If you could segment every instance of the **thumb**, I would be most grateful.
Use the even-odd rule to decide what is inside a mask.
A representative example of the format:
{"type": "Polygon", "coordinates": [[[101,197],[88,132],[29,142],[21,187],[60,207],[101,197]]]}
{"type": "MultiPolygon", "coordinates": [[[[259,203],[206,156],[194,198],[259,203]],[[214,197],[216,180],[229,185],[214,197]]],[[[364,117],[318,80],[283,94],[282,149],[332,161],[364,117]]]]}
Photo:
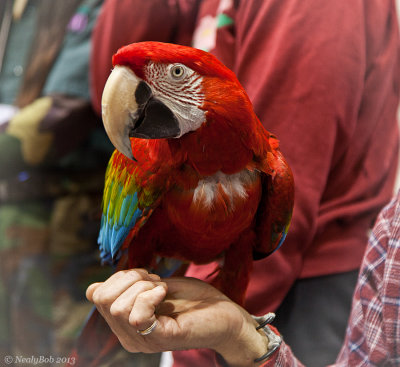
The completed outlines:
{"type": "Polygon", "coordinates": [[[102,285],[104,283],[100,282],[97,282],[99,283],[94,283],[90,285],[89,286],[86,291],[86,297],[89,301],[93,303],[93,295],[96,289],[102,285]]]}

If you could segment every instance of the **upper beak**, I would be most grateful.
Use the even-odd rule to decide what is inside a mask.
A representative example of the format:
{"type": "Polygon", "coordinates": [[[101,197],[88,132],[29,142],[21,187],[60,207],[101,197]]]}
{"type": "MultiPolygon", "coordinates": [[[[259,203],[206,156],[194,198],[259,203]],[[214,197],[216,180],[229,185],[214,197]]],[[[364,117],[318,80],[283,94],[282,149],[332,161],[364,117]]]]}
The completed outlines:
{"type": "Polygon", "coordinates": [[[134,159],[132,152],[129,136],[129,132],[133,124],[129,117],[132,114],[139,108],[134,97],[137,86],[140,80],[132,71],[126,67],[116,66],[111,73],[104,88],[102,98],[102,117],[104,126],[107,134],[115,148],[130,159],[134,159]]]}
{"type": "Polygon", "coordinates": [[[176,137],[180,135],[180,130],[178,121],[170,109],[158,99],[154,97],[150,88],[144,81],[137,77],[133,71],[125,66],[115,66],[108,79],[105,86],[102,97],[102,117],[106,132],[114,146],[123,154],[127,157],[134,160],[131,146],[130,137],[153,139],[176,137]]]}

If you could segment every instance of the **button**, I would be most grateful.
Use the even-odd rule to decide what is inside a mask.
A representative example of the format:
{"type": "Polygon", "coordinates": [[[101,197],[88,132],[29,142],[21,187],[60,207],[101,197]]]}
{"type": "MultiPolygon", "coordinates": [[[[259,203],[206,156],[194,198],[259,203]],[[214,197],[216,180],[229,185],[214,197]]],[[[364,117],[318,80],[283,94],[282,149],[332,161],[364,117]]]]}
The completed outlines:
{"type": "Polygon", "coordinates": [[[20,77],[23,73],[23,71],[24,71],[22,66],[21,65],[17,65],[13,68],[13,72],[16,77],[20,77]]]}

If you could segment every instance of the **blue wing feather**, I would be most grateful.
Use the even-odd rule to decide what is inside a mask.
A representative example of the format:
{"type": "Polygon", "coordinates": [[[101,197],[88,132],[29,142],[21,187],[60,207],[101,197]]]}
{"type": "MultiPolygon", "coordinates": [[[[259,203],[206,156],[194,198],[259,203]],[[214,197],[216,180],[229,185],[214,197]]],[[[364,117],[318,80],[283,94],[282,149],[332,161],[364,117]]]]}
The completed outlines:
{"type": "MultiPolygon", "coordinates": [[[[102,260],[108,262],[113,259],[117,259],[117,255],[120,248],[130,231],[135,225],[138,218],[142,215],[143,211],[138,208],[137,192],[136,193],[124,196],[119,196],[117,200],[122,200],[122,209],[119,213],[115,210],[115,206],[110,203],[103,205],[107,205],[107,210],[106,214],[103,213],[98,241],[102,256],[102,260]]],[[[122,186],[120,191],[122,194],[122,186]]]]}
{"type": "Polygon", "coordinates": [[[111,158],[107,169],[103,199],[103,210],[100,230],[98,238],[98,242],[101,254],[102,262],[114,264],[119,258],[119,252],[130,231],[134,228],[138,220],[143,214],[143,210],[138,207],[138,195],[134,178],[132,177],[133,161],[127,169],[127,163],[121,165],[121,154],[116,151],[111,158]]]}
{"type": "MultiPolygon", "coordinates": [[[[116,150],[113,154],[110,160],[107,168],[103,198],[101,226],[98,238],[98,242],[101,253],[102,261],[113,264],[121,257],[121,248],[132,230],[138,229],[146,222],[167,186],[162,186],[149,184],[155,177],[159,177],[159,170],[155,169],[144,168],[126,157],[116,150]],[[147,183],[145,186],[143,182],[147,183]]],[[[160,183],[164,184],[165,180],[159,179],[160,183]]]]}

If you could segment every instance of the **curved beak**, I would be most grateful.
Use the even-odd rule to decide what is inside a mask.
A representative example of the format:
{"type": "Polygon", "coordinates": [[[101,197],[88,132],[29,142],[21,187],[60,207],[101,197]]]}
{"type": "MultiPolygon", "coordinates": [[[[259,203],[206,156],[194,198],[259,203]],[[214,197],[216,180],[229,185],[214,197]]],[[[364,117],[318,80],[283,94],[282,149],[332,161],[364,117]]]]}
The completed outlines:
{"type": "Polygon", "coordinates": [[[103,122],[106,132],[115,148],[127,157],[134,160],[131,146],[130,137],[149,139],[156,139],[176,137],[180,135],[180,129],[178,120],[169,108],[158,99],[153,96],[151,89],[148,84],[136,76],[132,70],[125,66],[116,66],[111,73],[106,83],[102,97],[102,114],[103,122]]]}
{"type": "Polygon", "coordinates": [[[102,117],[104,126],[107,134],[115,148],[127,157],[134,160],[131,147],[129,133],[134,124],[129,117],[139,108],[135,98],[135,92],[140,80],[131,70],[126,67],[116,66],[111,73],[107,81],[102,94],[102,117]]]}

